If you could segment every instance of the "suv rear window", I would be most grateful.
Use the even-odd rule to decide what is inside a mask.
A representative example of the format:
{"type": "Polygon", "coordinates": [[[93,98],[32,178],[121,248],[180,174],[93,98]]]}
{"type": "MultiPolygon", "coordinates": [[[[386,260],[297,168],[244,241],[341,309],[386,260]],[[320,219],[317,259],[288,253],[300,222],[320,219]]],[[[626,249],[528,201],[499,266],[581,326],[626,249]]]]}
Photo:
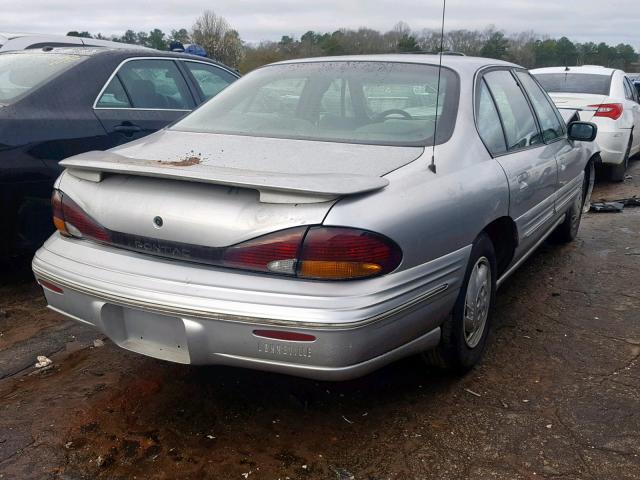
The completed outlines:
{"type": "Polygon", "coordinates": [[[78,55],[41,53],[17,54],[5,53],[0,56],[0,104],[11,104],[57,75],[83,61],[86,57],[78,55]]]}
{"type": "Polygon", "coordinates": [[[609,95],[611,80],[611,75],[605,74],[561,73],[542,73],[538,74],[534,74],[536,78],[547,92],[560,93],[576,93],[600,95],[609,95]]]}

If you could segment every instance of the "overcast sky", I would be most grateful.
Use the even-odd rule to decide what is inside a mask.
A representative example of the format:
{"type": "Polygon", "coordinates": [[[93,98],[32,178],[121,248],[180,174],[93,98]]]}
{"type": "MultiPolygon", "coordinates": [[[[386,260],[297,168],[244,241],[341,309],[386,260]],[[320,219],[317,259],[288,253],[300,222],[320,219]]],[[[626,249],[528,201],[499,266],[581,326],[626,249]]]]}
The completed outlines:
{"type": "MultiPolygon", "coordinates": [[[[299,36],[307,30],[332,31],[342,27],[353,28],[364,26],[385,31],[401,20],[407,22],[413,30],[439,27],[441,13],[441,0],[219,0],[109,0],[0,0],[0,31],[46,33],[65,33],[70,30],[84,30],[105,35],[121,34],[128,28],[147,31],[157,27],[168,33],[171,29],[184,27],[190,29],[195,18],[205,9],[211,9],[228,20],[245,41],[278,40],[283,34],[299,36]]],[[[494,0],[489,2],[472,0],[448,0],[445,29],[480,29],[492,24],[509,32],[531,30],[552,36],[565,35],[575,41],[604,41],[610,43],[629,43],[640,50],[640,3],[630,0],[616,0],[612,2],[604,0],[494,0]]]]}

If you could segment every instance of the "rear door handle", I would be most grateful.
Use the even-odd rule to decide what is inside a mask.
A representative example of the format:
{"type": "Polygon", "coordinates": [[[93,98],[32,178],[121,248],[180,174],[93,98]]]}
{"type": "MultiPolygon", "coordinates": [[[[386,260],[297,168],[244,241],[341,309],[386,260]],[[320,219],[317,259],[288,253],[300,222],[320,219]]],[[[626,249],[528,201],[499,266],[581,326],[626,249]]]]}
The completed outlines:
{"type": "Polygon", "coordinates": [[[121,133],[128,134],[132,134],[138,132],[142,130],[139,126],[129,123],[123,123],[114,127],[114,131],[121,133]]]}

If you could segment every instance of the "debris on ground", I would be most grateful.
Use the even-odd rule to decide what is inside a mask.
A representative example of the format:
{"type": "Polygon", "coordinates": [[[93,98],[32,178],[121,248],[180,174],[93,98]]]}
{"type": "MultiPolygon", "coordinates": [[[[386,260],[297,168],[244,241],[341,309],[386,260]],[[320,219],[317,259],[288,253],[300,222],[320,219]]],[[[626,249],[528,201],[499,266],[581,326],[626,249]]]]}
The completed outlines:
{"type": "Polygon", "coordinates": [[[93,346],[97,348],[102,347],[104,346],[104,342],[100,339],[95,339],[93,342],[93,346]]]}
{"type": "Polygon", "coordinates": [[[345,469],[339,468],[335,468],[333,469],[336,475],[337,480],[355,480],[355,476],[350,472],[345,469]]]}
{"type": "Polygon", "coordinates": [[[48,366],[52,364],[52,360],[45,356],[37,356],[37,363],[35,364],[35,368],[43,368],[48,366]]]}
{"type": "Polygon", "coordinates": [[[640,199],[636,196],[632,197],[608,201],[592,202],[590,206],[590,211],[595,212],[621,212],[625,207],[629,207],[640,206],[640,199]]]}
{"type": "Polygon", "coordinates": [[[624,204],[619,202],[592,202],[590,207],[590,211],[599,213],[606,212],[622,212],[624,208],[624,204]]]}
{"type": "Polygon", "coordinates": [[[464,390],[468,393],[477,397],[481,397],[481,394],[478,393],[469,389],[465,388],[464,390]]]}

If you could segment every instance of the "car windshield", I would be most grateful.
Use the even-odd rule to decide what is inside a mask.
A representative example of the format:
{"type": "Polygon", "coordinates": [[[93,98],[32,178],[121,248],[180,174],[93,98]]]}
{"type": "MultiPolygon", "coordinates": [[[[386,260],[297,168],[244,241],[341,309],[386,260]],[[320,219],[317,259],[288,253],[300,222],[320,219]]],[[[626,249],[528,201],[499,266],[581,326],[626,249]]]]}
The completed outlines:
{"type": "Polygon", "coordinates": [[[457,75],[449,69],[442,68],[438,100],[438,66],[430,65],[375,61],[324,61],[273,65],[258,69],[230,86],[203,106],[173,126],[174,130],[337,142],[394,145],[432,145],[434,140],[436,105],[438,111],[437,144],[446,141],[452,133],[457,111],[459,84],[457,75]]]}
{"type": "Polygon", "coordinates": [[[611,75],[605,74],[563,73],[542,73],[534,75],[547,92],[560,93],[576,93],[602,95],[609,95],[611,80],[611,75]]]}
{"type": "Polygon", "coordinates": [[[0,55],[0,104],[9,105],[58,74],[83,60],[85,56],[65,54],[36,53],[22,54],[6,53],[0,55]]]}

